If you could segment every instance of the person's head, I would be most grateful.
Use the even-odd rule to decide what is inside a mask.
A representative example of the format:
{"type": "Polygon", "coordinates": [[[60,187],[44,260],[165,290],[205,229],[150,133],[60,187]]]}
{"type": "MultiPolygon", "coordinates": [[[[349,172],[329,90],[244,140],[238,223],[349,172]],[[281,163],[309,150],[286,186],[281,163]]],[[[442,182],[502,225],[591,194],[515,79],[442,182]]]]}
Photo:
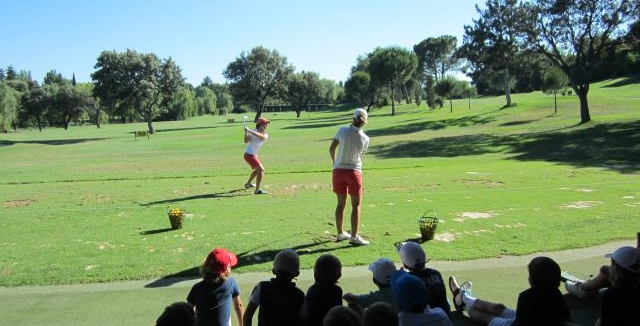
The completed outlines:
{"type": "Polygon", "coordinates": [[[612,253],[604,256],[611,258],[611,277],[614,284],[624,279],[637,279],[640,275],[640,253],[637,248],[634,248],[630,246],[624,246],[619,248],[612,253]]]}
{"type": "Polygon", "coordinates": [[[424,268],[426,263],[428,260],[425,252],[421,245],[415,242],[409,241],[401,246],[398,252],[400,256],[402,262],[405,267],[410,270],[419,270],[424,268]]]}
{"type": "Polygon", "coordinates": [[[296,251],[289,249],[285,249],[278,252],[275,257],[273,264],[273,269],[272,271],[276,278],[291,279],[299,275],[299,257],[296,251]]]}
{"type": "Polygon", "coordinates": [[[396,310],[393,306],[388,303],[384,302],[376,302],[368,307],[363,313],[362,322],[362,326],[396,326],[399,324],[398,315],[396,310]]]}
{"type": "Polygon", "coordinates": [[[331,308],[325,316],[323,322],[323,326],[357,326],[361,325],[360,318],[356,312],[349,308],[345,306],[335,306],[331,308]]]}
{"type": "Polygon", "coordinates": [[[532,288],[556,288],[560,285],[561,279],[561,270],[559,266],[555,261],[548,257],[539,256],[532,259],[528,265],[529,278],[529,282],[532,288]]]}
{"type": "Polygon", "coordinates": [[[428,303],[428,290],[423,281],[419,278],[404,271],[400,270],[393,274],[391,282],[391,291],[394,299],[400,310],[408,312],[419,313],[424,311],[428,303]]]}
{"type": "Polygon", "coordinates": [[[373,282],[380,287],[389,287],[391,278],[394,272],[397,270],[394,262],[387,258],[379,258],[379,259],[370,264],[368,269],[372,272],[373,276],[373,282]]]}
{"type": "Polygon", "coordinates": [[[218,281],[222,281],[230,276],[231,267],[236,266],[238,262],[237,258],[235,254],[223,248],[215,248],[209,253],[200,269],[202,277],[206,280],[218,281]]]}
{"type": "Polygon", "coordinates": [[[197,326],[197,317],[194,310],[194,306],[189,303],[185,302],[175,302],[165,308],[163,312],[156,321],[156,326],[197,326]]]}
{"type": "Polygon", "coordinates": [[[256,122],[256,129],[263,131],[266,130],[267,127],[270,122],[271,121],[265,118],[259,118],[256,122]]]}
{"type": "Polygon", "coordinates": [[[367,123],[368,115],[367,111],[363,108],[359,108],[354,111],[354,114],[352,120],[353,120],[352,124],[357,127],[362,127],[367,123]]]}
{"type": "Polygon", "coordinates": [[[341,264],[340,260],[336,257],[332,255],[328,254],[324,254],[319,257],[316,261],[314,267],[314,278],[316,283],[323,284],[335,284],[341,276],[341,264]]]}

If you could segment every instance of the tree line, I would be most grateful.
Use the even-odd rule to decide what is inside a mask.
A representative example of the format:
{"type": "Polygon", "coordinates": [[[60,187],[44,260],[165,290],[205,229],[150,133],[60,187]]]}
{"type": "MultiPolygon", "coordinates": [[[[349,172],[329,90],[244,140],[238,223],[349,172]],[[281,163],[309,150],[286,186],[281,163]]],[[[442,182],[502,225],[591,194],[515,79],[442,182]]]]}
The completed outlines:
{"type": "Polygon", "coordinates": [[[505,107],[512,106],[511,91],[547,90],[554,93],[570,87],[580,100],[580,123],[590,122],[588,99],[589,84],[596,80],[640,73],[640,0],[487,0],[484,9],[476,6],[478,17],[466,26],[461,46],[457,47],[458,39],[449,35],[425,38],[410,49],[394,46],[375,49],[358,57],[345,83],[324,79],[316,72],[306,71],[297,72],[278,51],[258,46],[239,55],[222,71],[227,83],[214,83],[208,76],[197,86],[186,83],[180,68],[171,58],[162,59],[151,53],[103,51],[98,57],[89,83],[76,83],[75,78],[67,79],[54,70],[47,73],[41,85],[32,79],[28,71],[18,71],[10,65],[5,69],[0,69],[0,130],[5,132],[10,128],[55,126],[66,128],[72,123],[90,122],[98,126],[107,122],[147,122],[149,132],[154,133],[153,120],[179,120],[203,114],[226,114],[232,111],[253,110],[257,120],[267,105],[288,105],[299,115],[309,104],[351,102],[367,108],[391,105],[391,115],[396,114],[396,103],[403,101],[420,106],[424,100],[429,108],[441,107],[455,98],[469,98],[469,108],[473,96],[505,94],[505,107]],[[465,73],[472,81],[459,80],[454,76],[455,71],[465,73]]]}

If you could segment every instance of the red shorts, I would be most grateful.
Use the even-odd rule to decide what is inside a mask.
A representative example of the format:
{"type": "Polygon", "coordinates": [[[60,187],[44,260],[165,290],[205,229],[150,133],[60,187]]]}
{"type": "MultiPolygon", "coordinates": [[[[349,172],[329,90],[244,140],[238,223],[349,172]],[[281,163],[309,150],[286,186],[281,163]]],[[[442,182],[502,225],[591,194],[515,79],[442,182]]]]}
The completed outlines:
{"type": "Polygon", "coordinates": [[[345,194],[361,196],[363,191],[362,188],[362,174],[360,171],[349,169],[334,169],[332,175],[333,191],[337,194],[345,194]]]}
{"type": "Polygon", "coordinates": [[[257,155],[252,155],[245,152],[244,155],[244,160],[252,167],[250,168],[254,169],[262,164],[261,163],[257,155]]]}

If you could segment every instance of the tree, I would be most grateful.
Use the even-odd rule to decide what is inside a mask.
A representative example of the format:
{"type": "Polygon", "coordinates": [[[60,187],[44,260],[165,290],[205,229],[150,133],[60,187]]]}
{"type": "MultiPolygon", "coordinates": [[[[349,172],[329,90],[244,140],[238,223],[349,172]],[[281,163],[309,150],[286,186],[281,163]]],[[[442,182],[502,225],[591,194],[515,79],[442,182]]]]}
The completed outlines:
{"type": "Polygon", "coordinates": [[[370,105],[371,100],[372,96],[371,78],[368,72],[364,71],[354,71],[345,83],[345,91],[347,96],[358,102],[360,106],[364,107],[367,106],[367,110],[370,105]]]}
{"type": "MultiPolygon", "coordinates": [[[[417,55],[418,61],[418,69],[421,76],[432,75],[436,83],[449,72],[458,69],[460,65],[459,63],[460,59],[455,56],[457,41],[456,37],[448,35],[444,35],[436,38],[428,38],[413,46],[413,52],[417,55]]],[[[424,82],[424,77],[420,79],[424,82]]]]}
{"type": "Polygon", "coordinates": [[[296,117],[299,118],[302,110],[307,107],[311,102],[318,101],[324,96],[323,91],[325,90],[318,74],[314,72],[307,72],[303,71],[300,73],[292,74],[288,82],[287,99],[296,113],[296,117]]]}
{"type": "Polygon", "coordinates": [[[195,88],[195,92],[197,107],[197,115],[212,114],[216,114],[216,108],[217,102],[216,104],[217,99],[215,94],[213,90],[205,86],[201,85],[195,88]]]}
{"type": "Polygon", "coordinates": [[[231,62],[223,72],[224,77],[230,81],[229,88],[236,104],[244,102],[251,104],[255,107],[256,113],[254,120],[255,122],[261,115],[266,101],[268,97],[277,98],[282,97],[286,94],[287,81],[294,70],[293,66],[288,63],[286,57],[282,56],[275,50],[269,50],[261,46],[253,48],[249,53],[243,52],[235,61],[231,62]]]}
{"type": "Polygon", "coordinates": [[[458,88],[460,91],[460,95],[468,99],[468,109],[471,109],[471,98],[477,95],[477,91],[475,87],[473,86],[467,81],[461,80],[463,81],[458,81],[458,88]]]}
{"type": "Polygon", "coordinates": [[[395,115],[395,91],[404,84],[407,80],[411,78],[418,64],[417,56],[412,52],[400,47],[389,47],[387,48],[377,49],[373,54],[370,60],[368,69],[374,84],[388,86],[391,92],[392,110],[392,116],[395,115]]]}
{"type": "Polygon", "coordinates": [[[8,131],[7,124],[11,123],[12,125],[17,116],[18,107],[19,101],[19,93],[8,86],[6,82],[2,80],[0,83],[0,132],[5,133],[8,131]]]}
{"type": "Polygon", "coordinates": [[[568,79],[566,75],[563,71],[558,68],[554,66],[547,70],[544,75],[543,84],[542,90],[548,93],[553,93],[554,97],[554,113],[557,113],[557,93],[562,90],[566,88],[568,84],[568,79]]]}
{"type": "MultiPolygon", "coordinates": [[[[486,0],[486,10],[481,10],[476,4],[476,10],[480,15],[479,19],[473,20],[474,26],[464,26],[465,33],[463,39],[463,44],[459,50],[458,56],[465,58],[476,74],[488,70],[500,74],[503,81],[506,106],[511,106],[511,74],[513,62],[521,55],[519,40],[518,27],[525,18],[526,14],[522,7],[517,5],[519,0],[486,0]]],[[[472,73],[472,78],[476,81],[472,73]]]]}
{"type": "Polygon", "coordinates": [[[446,76],[442,79],[437,83],[436,83],[434,88],[436,93],[440,96],[445,98],[449,100],[450,104],[450,112],[452,112],[452,99],[456,92],[456,88],[458,81],[454,77],[450,76],[446,76]]]}
{"type": "Polygon", "coordinates": [[[160,115],[175,95],[184,82],[180,69],[171,58],[162,61],[154,54],[140,54],[132,50],[128,50],[122,54],[114,51],[103,51],[100,55],[95,66],[96,70],[91,76],[95,84],[94,93],[102,102],[108,104],[111,110],[132,108],[143,117],[147,123],[149,133],[153,134],[155,132],[152,122],[154,118],[160,115]]]}
{"type": "Polygon", "coordinates": [[[600,63],[605,52],[622,40],[619,36],[626,25],[640,15],[640,0],[580,0],[576,1],[536,0],[535,2],[529,1],[522,7],[529,9],[532,18],[520,27],[527,36],[526,45],[532,50],[543,54],[564,72],[568,76],[571,86],[580,100],[580,123],[591,121],[587,96],[595,66],[600,63]]]}
{"type": "Polygon", "coordinates": [[[198,107],[196,99],[195,92],[190,89],[186,87],[182,87],[176,92],[176,96],[168,103],[167,107],[167,111],[164,116],[166,118],[172,120],[185,120],[196,115],[198,111],[198,107]]]}
{"type": "Polygon", "coordinates": [[[38,87],[33,88],[24,94],[21,99],[20,110],[18,114],[19,121],[26,126],[29,122],[33,121],[40,131],[42,131],[42,126],[51,102],[52,102],[51,97],[43,87],[38,86],[38,87]]]}

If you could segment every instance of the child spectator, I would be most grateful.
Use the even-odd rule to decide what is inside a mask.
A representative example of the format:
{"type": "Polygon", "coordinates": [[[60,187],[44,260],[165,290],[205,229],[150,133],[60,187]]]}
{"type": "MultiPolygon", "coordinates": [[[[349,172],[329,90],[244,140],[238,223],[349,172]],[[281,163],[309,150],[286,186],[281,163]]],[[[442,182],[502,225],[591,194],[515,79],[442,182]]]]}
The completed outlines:
{"type": "Polygon", "coordinates": [[[428,299],[429,295],[427,287],[421,279],[404,271],[398,271],[392,276],[391,287],[393,296],[398,306],[399,310],[398,317],[400,326],[453,326],[447,315],[440,307],[429,308],[428,299]]]}
{"type": "Polygon", "coordinates": [[[198,326],[197,320],[194,309],[193,305],[187,302],[176,302],[168,306],[167,306],[163,312],[158,318],[155,325],[158,326],[198,326]]]}
{"type": "Polygon", "coordinates": [[[456,310],[467,312],[471,319],[484,325],[500,325],[537,326],[541,325],[550,326],[556,326],[565,325],[570,319],[569,311],[562,294],[558,288],[560,284],[560,268],[556,262],[547,257],[535,257],[528,265],[529,279],[530,288],[520,293],[518,297],[516,310],[510,309],[500,303],[495,303],[475,298],[471,294],[471,282],[466,282],[459,286],[454,276],[449,277],[449,287],[453,294],[453,300],[456,310]]]}
{"type": "Polygon", "coordinates": [[[619,248],[612,254],[606,256],[611,258],[610,274],[611,276],[612,286],[605,290],[602,296],[602,300],[600,326],[608,326],[613,325],[617,326],[638,325],[638,314],[637,310],[640,305],[640,254],[637,249],[629,246],[619,248]]]}
{"type": "Polygon", "coordinates": [[[221,248],[216,248],[210,252],[200,269],[203,280],[193,285],[187,297],[187,302],[195,306],[197,317],[200,325],[230,325],[231,321],[231,308],[232,302],[238,320],[238,324],[242,326],[243,304],[240,298],[240,291],[236,282],[231,276],[231,267],[237,265],[237,257],[233,253],[221,248]]]}
{"type": "Polygon", "coordinates": [[[322,326],[360,326],[361,324],[360,318],[356,312],[349,308],[344,306],[335,306],[329,310],[322,322],[322,326]]]}
{"type": "Polygon", "coordinates": [[[398,314],[394,306],[388,303],[384,302],[376,302],[369,306],[364,312],[362,319],[362,326],[398,326],[399,322],[398,318],[398,314]]]}
{"type": "Polygon", "coordinates": [[[369,265],[369,269],[373,275],[373,283],[378,286],[378,290],[369,292],[370,293],[358,295],[351,293],[346,293],[342,298],[347,301],[350,308],[354,309],[356,312],[361,313],[363,308],[364,309],[377,302],[384,302],[395,305],[395,302],[391,293],[390,282],[391,277],[396,270],[394,262],[387,258],[380,258],[369,265]]]}
{"type": "Polygon", "coordinates": [[[336,257],[329,254],[319,256],[315,263],[314,270],[314,276],[315,282],[308,290],[305,299],[305,307],[307,320],[306,325],[311,326],[321,326],[325,316],[332,307],[342,305],[342,288],[336,284],[341,275],[341,261],[336,257]]]}
{"type": "Polygon", "coordinates": [[[446,288],[441,273],[437,270],[425,267],[428,260],[426,254],[421,245],[415,242],[406,242],[399,248],[399,254],[404,267],[410,274],[415,276],[423,281],[427,288],[429,295],[427,303],[432,308],[440,308],[448,315],[450,312],[450,306],[446,296],[446,288]]]}
{"type": "Polygon", "coordinates": [[[298,288],[292,280],[299,275],[299,258],[297,253],[291,249],[286,249],[279,252],[274,259],[272,272],[276,276],[268,281],[262,281],[257,284],[251,293],[244,317],[244,325],[248,326],[252,325],[252,319],[255,312],[259,306],[258,323],[259,326],[278,325],[286,326],[291,325],[300,325],[302,321],[302,315],[305,296],[304,292],[298,288]]]}
{"type": "MultiPolygon", "coordinates": [[[[612,286],[612,282],[610,268],[611,268],[610,264],[601,266],[597,275],[589,280],[580,280],[567,273],[563,273],[563,280],[565,283],[565,289],[571,294],[580,299],[589,301],[594,300],[598,297],[598,293],[611,286],[612,286]]],[[[640,254],[640,231],[637,234],[637,240],[636,249],[640,254]]]]}

